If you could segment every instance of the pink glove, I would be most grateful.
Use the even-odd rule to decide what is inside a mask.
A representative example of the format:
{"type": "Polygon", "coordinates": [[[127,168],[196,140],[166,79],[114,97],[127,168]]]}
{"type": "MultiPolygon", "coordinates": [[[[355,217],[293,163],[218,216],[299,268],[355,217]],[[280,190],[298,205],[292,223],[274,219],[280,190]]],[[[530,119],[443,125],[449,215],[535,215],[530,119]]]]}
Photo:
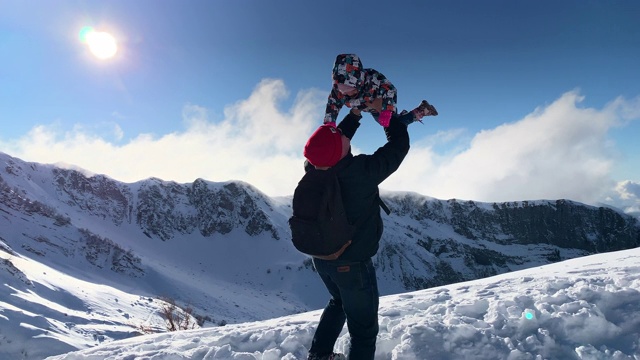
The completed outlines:
{"type": "Polygon", "coordinates": [[[378,119],[379,124],[385,128],[389,126],[392,114],[393,113],[389,110],[384,110],[380,112],[378,119]]]}

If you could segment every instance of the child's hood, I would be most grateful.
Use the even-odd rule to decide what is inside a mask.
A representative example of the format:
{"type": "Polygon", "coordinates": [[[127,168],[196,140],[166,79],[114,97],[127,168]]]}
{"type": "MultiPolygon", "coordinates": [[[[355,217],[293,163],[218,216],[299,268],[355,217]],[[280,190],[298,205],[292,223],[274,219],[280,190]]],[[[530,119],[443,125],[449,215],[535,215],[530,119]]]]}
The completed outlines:
{"type": "Polygon", "coordinates": [[[333,82],[334,86],[339,83],[359,88],[363,85],[365,78],[365,72],[359,57],[355,54],[341,54],[337,56],[333,69],[333,82]]]}

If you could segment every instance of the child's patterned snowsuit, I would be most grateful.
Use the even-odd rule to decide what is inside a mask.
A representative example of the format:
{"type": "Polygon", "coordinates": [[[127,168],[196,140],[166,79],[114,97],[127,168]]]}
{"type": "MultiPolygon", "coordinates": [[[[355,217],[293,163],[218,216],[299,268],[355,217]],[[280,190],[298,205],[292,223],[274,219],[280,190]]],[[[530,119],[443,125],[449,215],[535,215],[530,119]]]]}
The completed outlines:
{"type": "Polygon", "coordinates": [[[395,87],[384,75],[373,69],[363,69],[362,64],[358,56],[354,54],[339,54],[336,59],[333,70],[333,85],[332,90],[328,98],[324,123],[335,122],[343,104],[350,108],[356,108],[366,112],[370,112],[377,122],[379,114],[376,110],[368,108],[366,103],[378,98],[382,98],[382,111],[387,110],[396,113],[397,92],[395,87]],[[341,83],[354,87],[359,91],[355,96],[348,96],[341,93],[337,90],[337,83],[341,83]]]}

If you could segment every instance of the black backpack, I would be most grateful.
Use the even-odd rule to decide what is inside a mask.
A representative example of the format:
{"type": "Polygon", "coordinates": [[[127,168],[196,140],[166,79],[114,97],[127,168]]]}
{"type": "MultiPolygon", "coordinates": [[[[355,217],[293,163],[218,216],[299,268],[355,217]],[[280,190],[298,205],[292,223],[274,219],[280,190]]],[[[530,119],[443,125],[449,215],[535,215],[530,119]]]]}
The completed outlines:
{"type": "Polygon", "coordinates": [[[337,259],[351,243],[356,227],[348,222],[342,199],[340,184],[336,173],[348,163],[342,160],[337,165],[326,170],[318,170],[312,167],[299,182],[294,192],[292,208],[294,213],[289,220],[293,244],[301,252],[320,259],[331,260],[337,259]]]}

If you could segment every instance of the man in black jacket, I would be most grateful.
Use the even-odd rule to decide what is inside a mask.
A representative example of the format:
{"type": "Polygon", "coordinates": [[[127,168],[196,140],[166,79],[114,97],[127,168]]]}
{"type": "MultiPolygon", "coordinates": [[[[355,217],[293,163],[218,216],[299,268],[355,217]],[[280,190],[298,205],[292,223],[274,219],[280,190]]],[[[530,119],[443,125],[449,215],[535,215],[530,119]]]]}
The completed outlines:
{"type": "Polygon", "coordinates": [[[317,169],[325,169],[340,162],[347,162],[338,174],[344,206],[350,223],[359,225],[356,230],[351,243],[337,260],[313,259],[314,266],[332,297],[324,310],[314,336],[308,359],[344,359],[343,355],[333,353],[333,348],[346,320],[351,340],[348,359],[374,359],[376,340],[378,332],[378,312],[379,296],[376,275],[371,258],[376,254],[383,231],[383,225],[380,213],[380,201],[378,185],[399,168],[410,148],[407,126],[399,121],[396,116],[392,117],[389,127],[384,128],[387,140],[386,144],[378,149],[371,155],[361,155],[353,156],[348,149],[350,140],[359,126],[360,115],[353,109],[338,126],[341,132],[332,132],[319,129],[307,142],[304,153],[307,161],[317,169]]]}

